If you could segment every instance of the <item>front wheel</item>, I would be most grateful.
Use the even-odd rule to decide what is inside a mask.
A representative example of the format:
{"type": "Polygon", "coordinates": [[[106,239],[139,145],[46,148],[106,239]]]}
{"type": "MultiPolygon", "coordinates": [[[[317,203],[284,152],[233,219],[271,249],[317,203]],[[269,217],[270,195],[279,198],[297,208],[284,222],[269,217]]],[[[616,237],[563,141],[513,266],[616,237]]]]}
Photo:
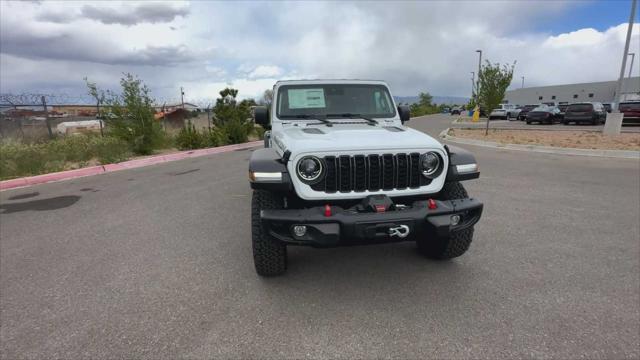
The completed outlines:
{"type": "Polygon", "coordinates": [[[283,205],[282,197],[277,196],[277,194],[263,190],[254,190],[252,198],[252,241],[254,264],[257,273],[262,276],[274,276],[283,274],[286,270],[287,266],[287,252],[286,245],[273,238],[262,225],[260,218],[260,211],[267,209],[282,209],[283,205]]]}
{"type": "MultiPolygon", "coordinates": [[[[469,249],[473,236],[474,229],[471,227],[466,229],[451,233],[448,237],[418,238],[417,243],[419,252],[428,257],[441,260],[454,258],[463,255],[469,249]]],[[[438,200],[451,200],[468,198],[468,194],[460,182],[450,182],[445,184],[438,196],[438,200]]]]}

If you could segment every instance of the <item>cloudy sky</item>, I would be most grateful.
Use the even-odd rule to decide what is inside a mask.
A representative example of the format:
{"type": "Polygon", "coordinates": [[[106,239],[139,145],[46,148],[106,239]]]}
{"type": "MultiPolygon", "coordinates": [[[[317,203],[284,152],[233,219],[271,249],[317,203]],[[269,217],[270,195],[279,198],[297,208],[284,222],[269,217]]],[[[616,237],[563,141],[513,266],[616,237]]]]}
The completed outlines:
{"type": "MultiPolygon", "coordinates": [[[[357,78],[384,79],[391,85],[394,95],[410,96],[426,90],[436,95],[469,96],[471,71],[477,70],[477,49],[483,49],[484,57],[494,62],[517,63],[512,88],[519,87],[523,75],[527,86],[610,80],[618,77],[631,1],[620,1],[559,1],[353,2],[132,2],[52,2],[42,1],[20,2],[0,1],[0,92],[64,93],[73,96],[86,94],[83,77],[87,76],[103,88],[116,89],[121,73],[130,72],[142,77],[159,101],[178,100],[181,86],[185,88],[186,100],[201,102],[215,98],[219,90],[227,86],[238,88],[242,97],[256,97],[280,78],[357,78]]],[[[640,26],[635,25],[631,51],[640,54],[640,26]]],[[[640,59],[636,59],[634,74],[638,74],[640,59]]]]}

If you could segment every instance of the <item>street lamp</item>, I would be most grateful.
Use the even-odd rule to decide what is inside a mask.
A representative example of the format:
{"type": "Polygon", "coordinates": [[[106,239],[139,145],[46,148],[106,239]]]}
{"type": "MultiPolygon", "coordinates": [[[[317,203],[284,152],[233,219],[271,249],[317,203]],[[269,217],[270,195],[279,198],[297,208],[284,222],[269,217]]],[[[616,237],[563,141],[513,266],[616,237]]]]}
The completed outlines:
{"type": "Polygon", "coordinates": [[[524,88],[524,81],[525,77],[524,76],[520,77],[522,78],[522,83],[521,88],[524,88]]]}
{"type": "Polygon", "coordinates": [[[628,53],[630,54],[627,54],[631,56],[631,60],[630,65],[628,77],[630,79],[632,74],[632,70],[634,61],[635,53],[628,53]]]}

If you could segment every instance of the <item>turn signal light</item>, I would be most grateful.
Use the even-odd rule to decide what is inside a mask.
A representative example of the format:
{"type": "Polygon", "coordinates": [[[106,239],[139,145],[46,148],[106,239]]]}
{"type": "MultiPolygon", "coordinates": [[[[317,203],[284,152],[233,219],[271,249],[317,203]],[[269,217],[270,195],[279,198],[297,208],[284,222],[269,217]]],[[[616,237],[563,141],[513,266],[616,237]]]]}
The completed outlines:
{"type": "Polygon", "coordinates": [[[436,204],[435,200],[431,199],[428,199],[428,208],[431,209],[435,209],[437,208],[437,204],[436,204]]]}
{"type": "Polygon", "coordinates": [[[329,217],[332,216],[332,213],[330,205],[326,204],[324,210],[324,215],[325,217],[329,217]]]}

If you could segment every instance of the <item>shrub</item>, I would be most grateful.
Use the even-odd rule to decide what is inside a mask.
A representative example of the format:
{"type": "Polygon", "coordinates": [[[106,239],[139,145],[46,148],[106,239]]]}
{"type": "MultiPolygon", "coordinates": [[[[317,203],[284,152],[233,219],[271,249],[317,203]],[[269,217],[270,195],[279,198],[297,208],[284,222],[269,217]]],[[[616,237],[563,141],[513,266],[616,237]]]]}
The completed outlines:
{"type": "Polygon", "coordinates": [[[154,118],[154,111],[152,107],[153,101],[150,96],[150,91],[142,81],[130,74],[125,74],[125,77],[121,79],[122,95],[117,95],[109,92],[109,97],[106,101],[107,116],[105,116],[106,121],[110,129],[110,134],[127,142],[132,150],[135,154],[147,155],[152,153],[154,149],[160,147],[164,138],[163,131],[160,124],[154,118]]]}
{"type": "Polygon", "coordinates": [[[206,140],[206,147],[214,147],[226,145],[229,143],[229,137],[225,130],[221,128],[212,128],[212,129],[204,131],[204,135],[206,140]]]}
{"type": "Polygon", "coordinates": [[[227,134],[229,143],[234,144],[247,142],[250,129],[248,125],[252,127],[252,123],[248,122],[243,122],[239,120],[232,120],[224,123],[220,128],[227,134]]]}
{"type": "Polygon", "coordinates": [[[263,140],[264,138],[265,129],[262,126],[258,126],[254,128],[255,133],[258,138],[258,139],[263,140]]]}
{"type": "Polygon", "coordinates": [[[183,150],[198,149],[206,146],[206,140],[205,136],[197,131],[193,124],[188,124],[183,127],[178,134],[175,139],[175,143],[178,149],[183,150]]]}

